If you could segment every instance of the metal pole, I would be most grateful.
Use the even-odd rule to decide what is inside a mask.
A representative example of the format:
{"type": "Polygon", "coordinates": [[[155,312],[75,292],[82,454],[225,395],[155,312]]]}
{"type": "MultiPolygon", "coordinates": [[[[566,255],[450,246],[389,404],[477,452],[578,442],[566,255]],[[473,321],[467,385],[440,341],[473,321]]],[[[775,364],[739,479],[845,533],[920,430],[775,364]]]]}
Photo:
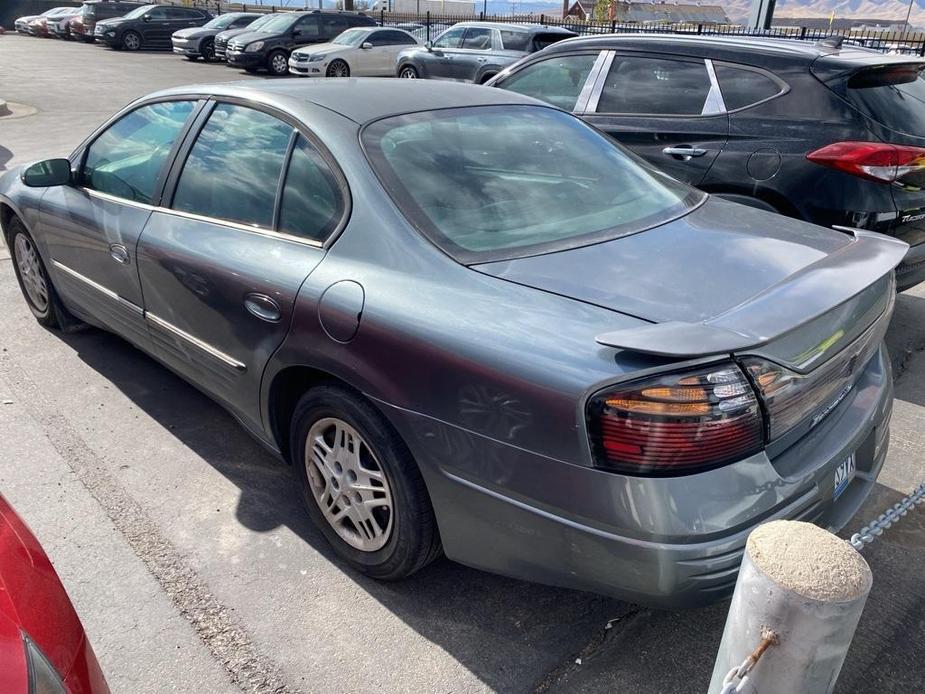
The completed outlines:
{"type": "Polygon", "coordinates": [[[709,692],[715,694],[733,691],[753,694],[772,691],[793,694],[829,694],[834,688],[872,584],[871,572],[863,557],[847,542],[812,524],[793,521],[773,521],[757,528],[749,536],[716,661],[709,692]]]}

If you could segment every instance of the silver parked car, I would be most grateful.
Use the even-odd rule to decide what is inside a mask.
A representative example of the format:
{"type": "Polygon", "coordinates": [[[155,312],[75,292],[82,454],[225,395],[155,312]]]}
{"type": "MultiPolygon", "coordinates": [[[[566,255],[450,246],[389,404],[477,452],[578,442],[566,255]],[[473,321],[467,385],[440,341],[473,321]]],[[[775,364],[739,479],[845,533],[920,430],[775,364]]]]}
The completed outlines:
{"type": "Polygon", "coordinates": [[[452,26],[423,47],[404,50],[398,56],[396,73],[399,77],[454,80],[482,84],[525,56],[560,40],[578,36],[565,28],[488,22],[462,22],[452,26]]]}
{"type": "Polygon", "coordinates": [[[173,52],[184,56],[191,61],[201,58],[207,62],[216,60],[216,36],[221,32],[247,28],[264,15],[252,13],[237,12],[223,14],[215,17],[202,26],[181,29],[173,33],[171,37],[173,52]]]}
{"type": "Polygon", "coordinates": [[[306,46],[293,51],[288,62],[290,73],[297,76],[320,77],[347,77],[351,76],[382,77],[394,77],[397,56],[402,50],[419,44],[418,40],[408,32],[402,29],[373,27],[357,27],[345,30],[331,42],[306,46]]]}
{"type": "Polygon", "coordinates": [[[842,233],[711,197],[655,170],[573,115],[512,92],[468,85],[361,79],[259,82],[174,88],[142,98],[98,128],[69,156],[14,169],[0,178],[0,220],[25,301],[39,322],[53,329],[88,322],[122,336],[218,400],[261,442],[291,464],[308,512],[340,556],[358,570],[386,580],[409,576],[439,555],[499,573],[666,607],[717,600],[732,590],[748,531],[771,518],[799,518],[837,529],[850,519],[873,487],[887,451],[892,400],[890,365],[883,342],[895,298],[893,271],[907,244],[870,232],[842,233]]]}

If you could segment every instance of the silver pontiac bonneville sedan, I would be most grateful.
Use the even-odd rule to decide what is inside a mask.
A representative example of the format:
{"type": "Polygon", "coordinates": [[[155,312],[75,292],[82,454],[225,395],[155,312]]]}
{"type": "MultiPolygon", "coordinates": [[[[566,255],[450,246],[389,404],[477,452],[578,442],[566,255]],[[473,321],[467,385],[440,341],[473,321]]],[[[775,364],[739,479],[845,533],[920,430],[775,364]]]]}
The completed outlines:
{"type": "Polygon", "coordinates": [[[82,321],[119,334],[217,399],[260,441],[291,463],[309,513],[338,553],[357,570],[385,580],[406,577],[439,556],[510,576],[604,593],[653,606],[692,605],[720,598],[733,587],[748,531],[771,518],[798,518],[837,528],[850,519],[872,487],[886,455],[892,400],[890,369],[883,340],[894,302],[893,269],[905,255],[905,243],[864,231],[837,232],[713,198],[660,173],[572,115],[511,92],[452,83],[345,79],[175,88],[136,101],[92,133],[72,155],[13,170],[0,179],[0,219],[25,299],[40,324],[66,330],[82,321]]]}

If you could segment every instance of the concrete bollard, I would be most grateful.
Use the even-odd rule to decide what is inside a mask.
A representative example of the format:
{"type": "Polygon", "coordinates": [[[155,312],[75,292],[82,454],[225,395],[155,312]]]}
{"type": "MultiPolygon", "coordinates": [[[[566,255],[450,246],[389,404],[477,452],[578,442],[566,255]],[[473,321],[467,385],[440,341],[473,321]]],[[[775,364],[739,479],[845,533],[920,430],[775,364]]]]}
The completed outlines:
{"type": "Polygon", "coordinates": [[[708,692],[715,694],[725,691],[750,692],[785,692],[789,694],[824,694],[833,690],[872,584],[871,572],[865,560],[849,543],[812,524],[792,521],[773,521],[755,529],[749,536],[708,692]],[[740,688],[733,689],[723,681],[733,668],[738,668],[751,654],[756,662],[744,682],[738,677],[731,678],[740,688]]]}

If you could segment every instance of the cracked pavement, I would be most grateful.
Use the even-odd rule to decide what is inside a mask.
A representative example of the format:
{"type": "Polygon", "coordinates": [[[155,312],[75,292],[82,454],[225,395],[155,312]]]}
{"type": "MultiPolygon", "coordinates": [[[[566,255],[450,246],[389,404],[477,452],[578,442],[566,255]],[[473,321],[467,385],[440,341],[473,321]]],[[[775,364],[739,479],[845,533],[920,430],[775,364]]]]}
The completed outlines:
{"type": "MultiPolygon", "coordinates": [[[[81,616],[114,692],[410,692],[686,692],[706,689],[727,605],[676,613],[659,612],[592,595],[508,580],[441,560],[404,583],[382,584],[358,575],[338,561],[306,517],[288,469],[268,455],[217,405],[120,339],[94,329],[62,336],[37,325],[19,295],[9,260],[0,245],[0,404],[0,476],[0,488],[44,544],[81,616]]],[[[66,155],[90,130],[133,97],[181,83],[242,79],[246,76],[224,66],[191,63],[170,54],[121,54],[97,47],[7,35],[0,38],[0,97],[37,108],[35,115],[0,122],[0,150],[10,152],[7,166],[42,157],[66,155]],[[68,70],[79,64],[79,79],[68,70]]],[[[925,512],[920,507],[865,552],[876,581],[837,692],[918,692],[925,682],[925,600],[919,578],[925,568],[925,512]]],[[[876,491],[847,531],[854,530],[925,478],[925,287],[900,295],[888,339],[897,380],[890,455],[876,491]]]]}

